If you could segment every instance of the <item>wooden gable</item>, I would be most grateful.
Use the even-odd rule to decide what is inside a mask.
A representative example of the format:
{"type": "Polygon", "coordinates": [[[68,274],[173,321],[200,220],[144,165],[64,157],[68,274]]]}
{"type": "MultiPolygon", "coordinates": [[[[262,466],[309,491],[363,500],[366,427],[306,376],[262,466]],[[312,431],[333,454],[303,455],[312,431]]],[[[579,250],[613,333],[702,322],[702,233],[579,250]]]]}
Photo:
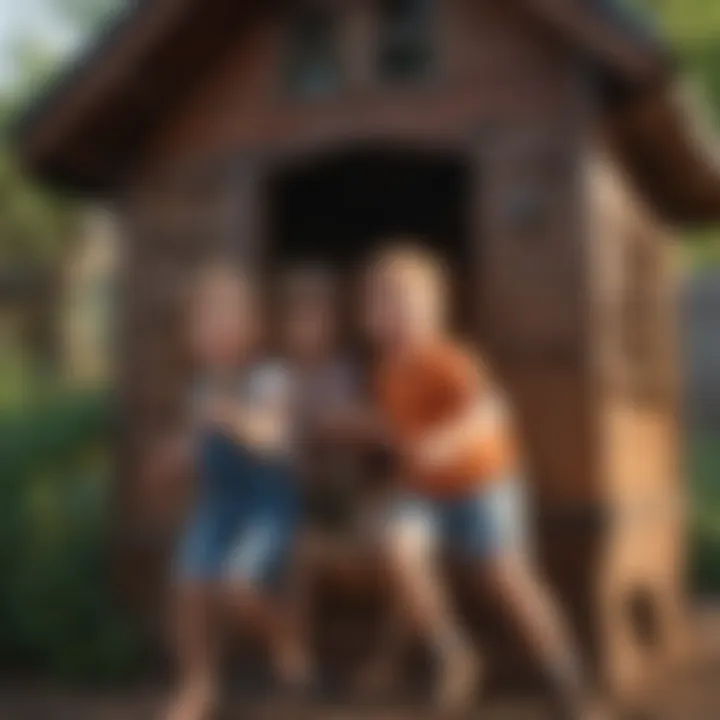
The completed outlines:
{"type": "MultiPolygon", "coordinates": [[[[111,194],[127,183],[137,165],[147,161],[147,144],[172,120],[188,102],[202,102],[203,89],[223,81],[218,75],[229,66],[223,59],[234,55],[238,85],[255,71],[272,73],[275,62],[268,53],[272,43],[270,18],[281,16],[283,5],[225,0],[160,0],[133,5],[98,42],[93,50],[62,78],[18,121],[15,139],[22,159],[37,175],[56,184],[89,192],[111,194]]],[[[708,169],[702,152],[682,143],[681,133],[646,133],[647,123],[636,119],[639,114],[646,118],[647,96],[651,92],[660,127],[666,121],[681,129],[687,123],[681,114],[669,115],[667,96],[659,90],[669,75],[666,49],[651,37],[636,32],[608,2],[580,3],[569,0],[511,0],[505,3],[445,1],[441,6],[437,31],[443,33],[446,18],[455,16],[457,34],[445,49],[450,62],[482,65],[481,56],[495,54],[495,63],[537,63],[532,36],[551,42],[559,54],[574,58],[575,69],[589,68],[601,80],[595,90],[610,87],[626,101],[623,109],[600,104],[614,150],[659,209],[673,219],[690,220],[720,216],[715,190],[720,184],[720,178],[708,169]],[[528,39],[528,50],[511,58],[514,47],[486,25],[491,17],[518,25],[517,36],[528,39]],[[682,187],[674,170],[680,156],[684,173],[682,187]],[[473,11],[483,15],[483,24],[472,23],[473,11]],[[696,187],[695,198],[688,198],[687,187],[696,187]]],[[[415,116],[435,109],[434,101],[455,106],[475,102],[474,94],[485,95],[489,101],[501,104],[512,74],[491,85],[481,71],[462,84],[445,76],[442,91],[427,108],[399,92],[398,107],[407,99],[406,114],[415,116]]],[[[351,54],[369,40],[364,20],[373,2],[340,3],[357,20],[341,45],[351,54]]],[[[268,126],[268,121],[255,105],[239,107],[244,123],[268,126]]],[[[562,79],[550,70],[547,76],[536,75],[540,94],[548,92],[562,79]]],[[[277,116],[269,119],[279,128],[283,121],[300,120],[284,107],[275,107],[277,116]]],[[[319,123],[328,123],[333,110],[328,105],[315,110],[319,123]]],[[[403,113],[397,110],[396,121],[399,131],[404,127],[403,113]]]]}

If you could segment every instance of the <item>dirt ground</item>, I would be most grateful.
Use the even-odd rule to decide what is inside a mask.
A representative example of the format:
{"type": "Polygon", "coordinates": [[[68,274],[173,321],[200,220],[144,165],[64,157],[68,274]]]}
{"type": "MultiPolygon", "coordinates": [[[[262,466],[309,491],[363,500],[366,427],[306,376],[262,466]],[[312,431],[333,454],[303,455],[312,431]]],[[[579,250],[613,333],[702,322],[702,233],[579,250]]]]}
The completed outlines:
{"type": "MultiPolygon", "coordinates": [[[[33,693],[9,691],[6,698],[0,699],[0,719],[5,720],[155,720],[161,714],[163,695],[157,691],[136,692],[128,694],[94,695],[68,692],[49,692],[33,693]]],[[[424,708],[417,706],[350,707],[328,704],[302,707],[274,701],[249,706],[237,701],[231,701],[217,720],[431,720],[437,717],[424,708]]],[[[720,664],[715,670],[713,682],[702,687],[695,686],[676,693],[670,700],[658,699],[653,709],[634,714],[611,715],[612,720],[718,720],[720,716],[720,664]]],[[[468,720],[556,720],[538,699],[504,699],[481,704],[476,709],[464,716],[468,720]]]]}
{"type": "MultiPolygon", "coordinates": [[[[647,707],[641,712],[619,716],[612,720],[720,720],[720,609],[698,613],[694,631],[693,658],[685,670],[648,694],[647,707]]],[[[160,689],[138,690],[124,693],[92,694],[79,691],[5,687],[0,687],[0,720],[153,720],[158,717],[164,694],[160,689]]],[[[240,699],[233,698],[228,701],[220,720],[424,720],[433,716],[421,706],[381,706],[347,707],[329,703],[304,706],[269,700],[251,705],[243,704],[240,699]]],[[[508,697],[479,704],[467,717],[473,720],[555,720],[538,699],[508,697]]]]}

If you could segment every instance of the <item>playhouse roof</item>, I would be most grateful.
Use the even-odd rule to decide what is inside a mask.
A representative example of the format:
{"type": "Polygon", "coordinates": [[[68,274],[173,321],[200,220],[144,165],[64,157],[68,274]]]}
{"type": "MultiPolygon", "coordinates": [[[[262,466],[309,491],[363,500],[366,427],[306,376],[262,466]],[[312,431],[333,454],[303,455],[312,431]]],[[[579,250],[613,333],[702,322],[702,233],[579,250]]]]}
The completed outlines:
{"type": "MultiPolygon", "coordinates": [[[[46,181],[87,192],[112,193],[152,129],[233,38],[236,28],[254,9],[253,2],[237,0],[130,0],[125,11],[112,21],[93,46],[28,109],[16,125],[15,140],[21,157],[31,170],[46,181]]],[[[615,0],[505,0],[550,28],[561,41],[570,45],[594,64],[601,79],[609,141],[622,163],[651,200],[667,217],[680,220],[720,219],[720,170],[709,167],[706,153],[690,140],[682,110],[667,90],[670,70],[666,48],[616,8],[615,0]]]]}

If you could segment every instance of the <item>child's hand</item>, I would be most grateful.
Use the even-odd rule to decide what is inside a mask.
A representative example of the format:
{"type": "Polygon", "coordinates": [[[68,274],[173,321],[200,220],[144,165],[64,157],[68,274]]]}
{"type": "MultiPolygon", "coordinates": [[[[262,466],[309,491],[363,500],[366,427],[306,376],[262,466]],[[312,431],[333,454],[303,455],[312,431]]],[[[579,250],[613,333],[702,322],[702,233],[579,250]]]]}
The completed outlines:
{"type": "Polygon", "coordinates": [[[319,420],[316,426],[316,430],[319,436],[337,442],[370,442],[380,435],[381,431],[380,424],[374,416],[366,408],[352,407],[344,407],[331,410],[324,414],[319,420]]]}
{"type": "Polygon", "coordinates": [[[269,424],[260,411],[251,412],[241,409],[236,402],[222,398],[217,398],[208,403],[204,419],[207,424],[229,435],[238,441],[248,446],[260,449],[271,443],[272,438],[268,439],[272,426],[268,429],[269,424]]]}
{"type": "Polygon", "coordinates": [[[451,442],[452,438],[448,439],[447,436],[440,434],[429,434],[417,443],[410,449],[411,459],[414,465],[423,468],[433,470],[440,468],[448,464],[452,459],[453,455],[456,451],[455,443],[451,442]]]}
{"type": "Polygon", "coordinates": [[[436,469],[453,462],[455,458],[480,442],[491,447],[497,438],[502,436],[507,430],[507,412],[504,404],[500,398],[489,398],[474,405],[456,419],[427,434],[409,450],[413,462],[429,469],[436,469]]]}
{"type": "Polygon", "coordinates": [[[236,404],[231,400],[219,397],[210,399],[205,406],[202,419],[204,423],[212,427],[219,429],[233,431],[237,424],[238,412],[236,404]]]}
{"type": "Polygon", "coordinates": [[[224,401],[220,400],[208,406],[205,419],[208,424],[226,434],[236,441],[259,452],[271,452],[283,447],[283,425],[274,413],[254,408],[243,408],[233,401],[224,401]]]}

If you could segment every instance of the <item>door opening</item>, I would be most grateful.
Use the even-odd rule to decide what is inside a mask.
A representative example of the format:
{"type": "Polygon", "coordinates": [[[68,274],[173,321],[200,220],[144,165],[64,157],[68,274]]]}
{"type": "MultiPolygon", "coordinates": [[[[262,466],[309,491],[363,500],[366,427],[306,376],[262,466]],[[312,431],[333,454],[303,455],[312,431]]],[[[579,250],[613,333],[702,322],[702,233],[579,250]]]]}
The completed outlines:
{"type": "Polygon", "coordinates": [[[456,287],[462,290],[455,299],[461,321],[469,318],[465,311],[470,299],[467,294],[475,261],[471,248],[469,166],[463,155],[441,151],[373,147],[369,149],[357,148],[318,157],[281,171],[271,179],[269,213],[271,223],[271,266],[285,266],[314,260],[331,265],[340,271],[352,271],[380,243],[396,236],[413,236],[440,254],[453,272],[456,287]]]}

